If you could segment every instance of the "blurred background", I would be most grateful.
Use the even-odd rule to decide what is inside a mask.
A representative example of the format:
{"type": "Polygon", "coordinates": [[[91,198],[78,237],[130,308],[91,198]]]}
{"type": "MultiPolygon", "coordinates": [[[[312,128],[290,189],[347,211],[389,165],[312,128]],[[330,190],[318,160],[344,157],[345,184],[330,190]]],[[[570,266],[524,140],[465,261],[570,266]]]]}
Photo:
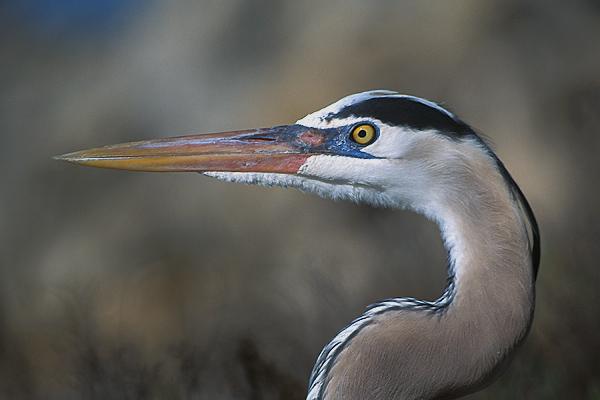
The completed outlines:
{"type": "Polygon", "coordinates": [[[550,2],[539,0],[451,1],[269,1],[3,0],[0,11],[0,399],[304,399],[310,369],[321,347],[369,303],[395,295],[434,299],[444,290],[445,254],[436,226],[415,214],[331,202],[294,191],[228,185],[194,174],[144,174],[82,168],[51,160],[53,155],[116,142],[289,123],[348,94],[369,89],[391,89],[440,101],[489,138],[531,202],[541,226],[543,252],[539,278],[536,316],[530,336],[501,380],[469,399],[600,399],[600,268],[600,225],[598,157],[600,146],[600,6],[596,0],[550,2]]]}

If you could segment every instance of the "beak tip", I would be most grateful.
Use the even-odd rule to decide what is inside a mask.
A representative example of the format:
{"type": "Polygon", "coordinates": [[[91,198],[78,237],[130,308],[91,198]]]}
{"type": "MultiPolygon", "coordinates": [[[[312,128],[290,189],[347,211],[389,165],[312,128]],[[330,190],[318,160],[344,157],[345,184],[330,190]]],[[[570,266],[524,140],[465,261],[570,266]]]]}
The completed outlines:
{"type": "Polygon", "coordinates": [[[54,160],[61,161],[78,164],[83,162],[85,160],[84,159],[81,155],[76,152],[72,153],[68,153],[60,155],[53,156],[52,159],[54,160]]]}

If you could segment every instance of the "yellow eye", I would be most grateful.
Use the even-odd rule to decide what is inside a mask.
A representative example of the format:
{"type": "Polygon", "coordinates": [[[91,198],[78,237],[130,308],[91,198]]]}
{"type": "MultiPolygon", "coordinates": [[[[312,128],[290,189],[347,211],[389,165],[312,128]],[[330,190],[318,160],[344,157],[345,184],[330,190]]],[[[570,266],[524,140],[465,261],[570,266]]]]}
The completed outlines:
{"type": "Polygon", "coordinates": [[[361,145],[367,145],[372,143],[376,138],[376,133],[375,128],[371,125],[365,124],[357,126],[352,130],[351,137],[353,141],[361,145]]]}

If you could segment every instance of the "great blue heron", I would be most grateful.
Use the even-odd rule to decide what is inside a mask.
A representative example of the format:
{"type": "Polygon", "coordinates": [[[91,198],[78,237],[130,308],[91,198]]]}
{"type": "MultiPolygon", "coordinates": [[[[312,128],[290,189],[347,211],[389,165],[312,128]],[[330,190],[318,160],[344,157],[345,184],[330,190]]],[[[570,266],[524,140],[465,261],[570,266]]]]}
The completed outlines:
{"type": "Polygon", "coordinates": [[[535,283],[540,253],[538,226],[527,200],[500,160],[473,130],[449,111],[430,101],[389,91],[379,90],[351,95],[299,120],[295,124],[270,128],[168,138],[115,145],[63,155],[59,159],[90,166],[145,171],[194,171],[226,181],[296,188],[325,197],[387,207],[408,208],[424,215],[438,224],[449,256],[447,288],[439,299],[432,302],[409,298],[394,298],[374,304],[342,330],[322,349],[311,374],[307,399],[375,399],[451,399],[470,393],[490,383],[528,332],[533,318],[535,283]]]}

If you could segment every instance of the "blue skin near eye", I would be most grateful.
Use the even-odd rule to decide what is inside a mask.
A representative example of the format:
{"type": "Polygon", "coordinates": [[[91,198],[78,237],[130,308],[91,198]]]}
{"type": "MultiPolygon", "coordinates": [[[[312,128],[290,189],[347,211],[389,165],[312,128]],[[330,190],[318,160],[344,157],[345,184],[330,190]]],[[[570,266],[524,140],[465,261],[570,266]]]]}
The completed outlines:
{"type": "Polygon", "coordinates": [[[373,126],[375,130],[375,138],[372,142],[376,141],[379,135],[379,131],[377,127],[369,123],[360,123],[352,125],[338,128],[326,129],[326,131],[331,131],[332,135],[330,139],[323,146],[332,153],[336,155],[367,159],[371,159],[380,158],[364,152],[362,150],[365,146],[354,142],[351,138],[351,133],[354,128],[359,125],[366,124],[373,126]]]}

